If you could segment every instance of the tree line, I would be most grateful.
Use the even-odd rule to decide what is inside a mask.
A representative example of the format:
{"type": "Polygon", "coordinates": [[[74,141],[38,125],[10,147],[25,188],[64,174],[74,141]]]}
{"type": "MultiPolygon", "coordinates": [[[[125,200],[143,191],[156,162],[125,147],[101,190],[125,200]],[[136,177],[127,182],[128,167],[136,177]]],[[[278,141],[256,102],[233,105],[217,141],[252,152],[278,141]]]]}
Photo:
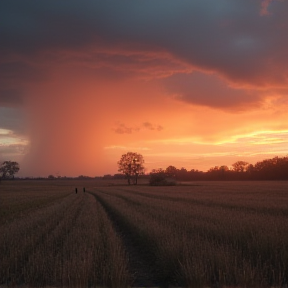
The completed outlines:
{"type": "MultiPolygon", "coordinates": [[[[175,185],[177,181],[189,181],[222,180],[281,180],[288,180],[288,156],[283,157],[276,157],[257,162],[255,165],[249,163],[245,161],[238,161],[232,164],[231,168],[225,165],[212,167],[206,172],[193,169],[189,171],[184,168],[178,169],[175,166],[171,165],[164,169],[161,168],[152,170],[149,175],[150,179],[150,185],[175,185]]],[[[145,170],[144,167],[144,160],[142,155],[134,152],[129,152],[122,155],[120,160],[118,162],[118,170],[128,181],[129,186],[132,183],[136,185],[139,175],[143,175],[145,170]]],[[[119,174],[115,174],[113,178],[119,178],[119,174]]]]}
{"type": "MultiPolygon", "coordinates": [[[[152,170],[149,175],[151,185],[174,185],[178,181],[230,180],[288,180],[288,156],[276,157],[270,159],[266,159],[258,162],[254,165],[244,161],[238,161],[232,164],[231,168],[225,165],[212,167],[206,172],[193,169],[189,171],[184,168],[179,169],[172,165],[168,166],[165,170],[161,168],[152,170]]],[[[129,185],[132,184],[137,185],[139,176],[145,174],[144,159],[140,153],[129,152],[122,155],[118,163],[118,170],[122,174],[106,175],[102,178],[120,178],[125,177],[127,180],[129,185]]],[[[20,170],[19,164],[14,161],[4,161],[0,167],[0,179],[14,179],[14,175],[20,170]]],[[[91,177],[80,175],[78,179],[91,179],[91,177]]],[[[49,175],[48,179],[56,178],[52,175],[49,175]]],[[[144,177],[148,177],[147,173],[144,177]]]]}
{"type": "Polygon", "coordinates": [[[207,180],[288,180],[288,156],[283,157],[275,157],[270,159],[266,159],[258,162],[254,165],[244,161],[238,161],[232,164],[231,168],[225,165],[212,167],[206,172],[201,171],[193,169],[189,171],[184,168],[178,169],[174,166],[169,166],[165,169],[153,169],[150,174],[152,178],[153,177],[162,176],[162,178],[169,178],[182,181],[207,180]]]}

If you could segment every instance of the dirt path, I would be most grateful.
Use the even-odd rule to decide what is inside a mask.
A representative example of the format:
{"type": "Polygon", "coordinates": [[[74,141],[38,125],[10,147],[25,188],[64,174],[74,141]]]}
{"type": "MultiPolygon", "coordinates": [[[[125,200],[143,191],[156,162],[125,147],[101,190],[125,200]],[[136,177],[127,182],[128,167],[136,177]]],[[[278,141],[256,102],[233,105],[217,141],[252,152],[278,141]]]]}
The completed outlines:
{"type": "Polygon", "coordinates": [[[132,234],[123,223],[117,216],[110,208],[104,200],[97,194],[92,192],[87,192],[95,197],[97,201],[101,204],[107,214],[113,225],[115,230],[123,242],[123,245],[125,249],[129,259],[129,269],[133,279],[132,285],[135,287],[154,287],[159,286],[164,287],[157,280],[157,271],[156,267],[153,267],[153,263],[151,263],[151,259],[149,260],[147,256],[147,251],[144,251],[135,241],[132,234]]]}

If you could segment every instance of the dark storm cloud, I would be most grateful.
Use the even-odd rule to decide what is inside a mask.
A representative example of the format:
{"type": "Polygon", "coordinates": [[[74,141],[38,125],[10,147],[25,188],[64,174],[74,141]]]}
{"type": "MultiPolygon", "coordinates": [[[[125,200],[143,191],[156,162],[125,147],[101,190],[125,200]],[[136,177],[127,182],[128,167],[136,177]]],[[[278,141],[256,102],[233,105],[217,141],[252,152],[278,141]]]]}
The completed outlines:
{"type": "Polygon", "coordinates": [[[249,108],[262,99],[254,94],[253,96],[246,90],[229,87],[225,82],[213,74],[209,75],[197,72],[190,74],[176,74],[163,80],[164,85],[168,93],[176,98],[185,102],[203,106],[210,106],[223,109],[230,108],[239,110],[249,108]]]}
{"type": "Polygon", "coordinates": [[[0,88],[0,107],[8,107],[21,106],[23,103],[23,99],[21,96],[21,92],[12,89],[10,90],[1,90],[0,88]]]}
{"type": "Polygon", "coordinates": [[[0,72],[1,82],[5,82],[6,83],[14,79],[18,79],[22,82],[30,81],[37,81],[41,80],[45,78],[45,73],[40,69],[35,66],[36,65],[29,64],[19,60],[20,61],[8,61],[0,64],[0,72]]]}
{"type": "Polygon", "coordinates": [[[25,133],[26,129],[25,116],[22,110],[22,109],[7,107],[0,107],[0,129],[6,129],[14,132],[15,133],[20,135],[25,133]]]}
{"type": "Polygon", "coordinates": [[[80,15],[72,1],[66,2],[66,4],[62,1],[49,1],[45,2],[33,1],[19,1],[1,1],[0,7],[1,9],[1,25],[3,29],[1,30],[2,48],[6,53],[13,52],[34,53],[45,48],[52,48],[73,46],[82,45],[87,41],[89,24],[85,25],[85,19],[84,14],[80,15]]]}
{"type": "MultiPolygon", "coordinates": [[[[288,1],[265,1],[265,9],[268,13],[263,13],[263,4],[258,0],[241,1],[231,0],[220,0],[216,2],[209,0],[188,0],[176,1],[168,0],[148,1],[69,1],[54,0],[46,1],[26,1],[18,0],[10,1],[2,0],[0,4],[1,44],[0,52],[4,55],[8,56],[13,54],[32,55],[45,51],[60,49],[70,51],[92,46],[105,48],[120,45],[124,47],[145,50],[161,49],[169,52],[176,57],[185,61],[200,70],[213,71],[235,82],[258,86],[269,85],[283,86],[287,84],[288,71],[284,60],[288,58],[287,17],[288,1]]],[[[10,68],[6,67],[9,73],[19,73],[23,67],[10,63],[10,68]]],[[[28,69],[28,75],[34,73],[28,69]]]]}

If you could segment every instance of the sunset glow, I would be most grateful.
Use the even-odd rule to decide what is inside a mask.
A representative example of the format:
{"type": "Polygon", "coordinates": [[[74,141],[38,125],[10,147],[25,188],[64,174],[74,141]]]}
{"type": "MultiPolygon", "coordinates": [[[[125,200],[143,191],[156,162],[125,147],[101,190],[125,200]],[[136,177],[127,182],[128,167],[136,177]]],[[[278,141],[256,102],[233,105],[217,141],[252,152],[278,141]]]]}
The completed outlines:
{"type": "Polygon", "coordinates": [[[117,173],[117,162],[123,154],[129,151],[142,154],[145,160],[146,173],[155,168],[165,168],[170,165],[205,171],[216,165],[231,165],[239,159],[253,164],[264,159],[288,155],[288,54],[288,40],[287,36],[288,20],[288,1],[218,1],[214,3],[208,0],[178,1],[77,1],[12,1],[4,0],[0,2],[1,36],[0,53],[0,162],[7,160],[18,161],[21,168],[18,176],[47,176],[51,174],[65,176],[87,175],[92,176],[117,173]]]}

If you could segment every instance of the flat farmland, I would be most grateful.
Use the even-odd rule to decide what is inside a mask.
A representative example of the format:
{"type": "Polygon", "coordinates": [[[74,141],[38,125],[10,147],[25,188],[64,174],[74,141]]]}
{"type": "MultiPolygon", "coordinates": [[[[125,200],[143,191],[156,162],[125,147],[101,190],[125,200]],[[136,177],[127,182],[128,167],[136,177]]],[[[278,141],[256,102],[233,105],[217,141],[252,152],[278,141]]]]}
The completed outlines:
{"type": "Polygon", "coordinates": [[[170,187],[152,187],[147,185],[127,186],[124,181],[79,180],[17,181],[2,181],[0,187],[0,286],[77,287],[288,287],[288,182],[192,182],[170,187]]]}

